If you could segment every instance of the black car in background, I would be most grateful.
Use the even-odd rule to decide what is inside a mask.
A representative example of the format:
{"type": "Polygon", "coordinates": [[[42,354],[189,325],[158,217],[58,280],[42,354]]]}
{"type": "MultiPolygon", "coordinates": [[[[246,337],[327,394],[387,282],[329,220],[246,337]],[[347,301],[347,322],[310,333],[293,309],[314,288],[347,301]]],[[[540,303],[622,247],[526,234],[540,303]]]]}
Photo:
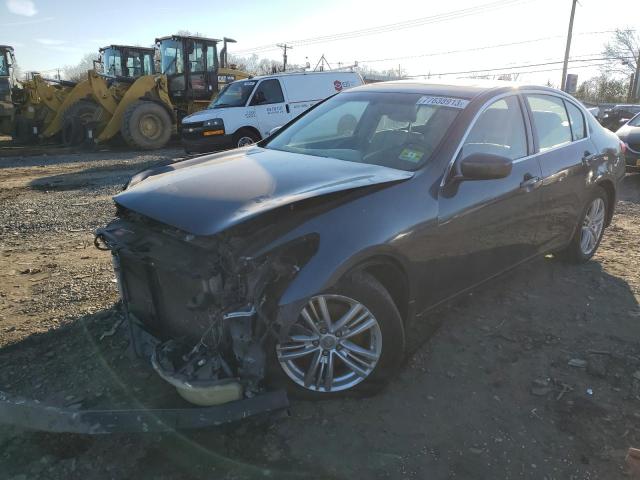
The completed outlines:
{"type": "Polygon", "coordinates": [[[225,399],[251,396],[278,384],[313,398],[353,391],[373,392],[394,377],[405,352],[405,332],[433,307],[528,260],[552,252],[575,263],[592,258],[615,209],[618,185],[625,173],[620,139],[604,128],[572,96],[547,87],[475,83],[450,85],[414,82],[390,82],[357,87],[323,101],[268,138],[252,146],[187,160],[140,176],[115,198],[119,217],[96,234],[111,250],[135,349],[141,355],[150,357],[156,371],[180,391],[225,392],[225,399]]]}
{"type": "Polygon", "coordinates": [[[603,126],[615,132],[617,130],[630,119],[640,112],[640,105],[623,104],[619,104],[605,110],[599,119],[603,126]]]}
{"type": "Polygon", "coordinates": [[[632,171],[640,171],[640,113],[639,113],[620,128],[616,133],[619,138],[625,143],[625,154],[627,170],[632,171]]]}

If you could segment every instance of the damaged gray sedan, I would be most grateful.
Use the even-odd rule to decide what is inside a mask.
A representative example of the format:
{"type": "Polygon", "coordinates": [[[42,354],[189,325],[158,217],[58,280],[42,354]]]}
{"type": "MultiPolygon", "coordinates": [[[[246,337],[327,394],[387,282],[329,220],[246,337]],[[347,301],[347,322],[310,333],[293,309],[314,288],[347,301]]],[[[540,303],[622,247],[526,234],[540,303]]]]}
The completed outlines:
{"type": "Polygon", "coordinates": [[[125,191],[114,197],[119,217],[97,233],[97,240],[111,251],[134,347],[139,355],[148,357],[157,373],[194,404],[211,405],[248,397],[282,386],[312,398],[350,392],[373,393],[392,378],[404,354],[406,329],[432,307],[524,261],[554,251],[576,262],[588,260],[595,252],[614,211],[617,186],[625,171],[619,141],[596,123],[572,97],[550,88],[393,82],[355,88],[324,101],[257,145],[179,162],[144,172],[134,177],[125,191]]]}

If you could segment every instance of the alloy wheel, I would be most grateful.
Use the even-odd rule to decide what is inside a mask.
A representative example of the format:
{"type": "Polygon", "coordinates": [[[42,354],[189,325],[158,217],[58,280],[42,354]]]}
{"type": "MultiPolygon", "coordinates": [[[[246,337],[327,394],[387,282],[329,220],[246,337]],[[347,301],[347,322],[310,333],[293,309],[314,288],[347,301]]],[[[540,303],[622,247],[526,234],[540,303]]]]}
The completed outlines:
{"type": "Polygon", "coordinates": [[[238,139],[237,146],[238,148],[253,144],[255,142],[254,141],[251,137],[247,136],[243,136],[238,139]]]}
{"type": "Polygon", "coordinates": [[[276,354],[281,367],[287,376],[295,383],[309,390],[320,392],[335,392],[349,389],[362,382],[372,374],[382,353],[382,336],[379,324],[375,317],[364,305],[353,299],[339,295],[326,294],[313,297],[302,310],[296,322],[290,329],[288,339],[276,345],[276,354]]]}
{"type": "Polygon", "coordinates": [[[588,255],[592,254],[598,243],[603,232],[605,217],[605,204],[602,198],[596,197],[589,207],[583,221],[581,232],[580,247],[583,254],[588,255]]]}

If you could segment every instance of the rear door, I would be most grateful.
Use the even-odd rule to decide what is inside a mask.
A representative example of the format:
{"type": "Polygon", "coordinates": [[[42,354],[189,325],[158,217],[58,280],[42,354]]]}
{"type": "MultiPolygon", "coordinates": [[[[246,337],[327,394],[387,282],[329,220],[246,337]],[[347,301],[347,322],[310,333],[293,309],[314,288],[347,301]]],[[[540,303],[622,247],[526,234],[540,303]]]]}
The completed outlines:
{"type": "Polygon", "coordinates": [[[255,113],[259,128],[262,138],[267,137],[272,129],[287,124],[289,116],[286,101],[280,81],[277,79],[267,79],[261,81],[256,88],[250,101],[249,105],[255,108],[255,113]]]}
{"type": "Polygon", "coordinates": [[[518,95],[510,95],[494,101],[480,114],[467,135],[457,156],[457,163],[472,153],[484,153],[504,156],[512,160],[512,171],[507,178],[487,180],[467,180],[448,182],[441,189],[438,202],[439,241],[433,243],[441,249],[442,267],[437,269],[439,292],[437,296],[441,299],[486,279],[538,253],[536,233],[540,226],[540,196],[541,170],[536,157],[529,155],[531,150],[530,131],[521,99],[518,95]]]}
{"type": "Polygon", "coordinates": [[[597,152],[587,135],[588,131],[583,113],[575,104],[558,96],[546,93],[542,94],[526,94],[525,98],[532,120],[534,134],[535,146],[541,166],[543,180],[541,189],[542,211],[542,227],[539,232],[540,241],[546,251],[564,245],[569,242],[584,204],[584,194],[589,170],[588,165],[597,152]]]}

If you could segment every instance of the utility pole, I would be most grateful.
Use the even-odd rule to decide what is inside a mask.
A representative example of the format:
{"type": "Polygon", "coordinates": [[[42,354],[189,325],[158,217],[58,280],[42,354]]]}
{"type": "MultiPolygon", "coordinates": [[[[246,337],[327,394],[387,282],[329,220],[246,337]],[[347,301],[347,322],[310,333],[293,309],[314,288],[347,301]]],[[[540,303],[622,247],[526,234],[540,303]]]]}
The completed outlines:
{"type": "Polygon", "coordinates": [[[562,75],[561,86],[561,90],[564,91],[566,86],[566,80],[571,43],[572,38],[572,34],[575,12],[577,0],[572,0],[572,6],[567,37],[566,47],[565,52],[562,75]]]}
{"type": "Polygon", "coordinates": [[[277,44],[278,47],[283,49],[283,71],[286,71],[287,63],[287,51],[288,49],[292,49],[293,47],[288,45],[286,43],[282,44],[277,44]]]}
{"type": "Polygon", "coordinates": [[[634,75],[631,77],[633,78],[632,83],[631,101],[636,102],[640,96],[640,56],[640,49],[638,52],[638,56],[636,59],[636,69],[634,75]]]}

